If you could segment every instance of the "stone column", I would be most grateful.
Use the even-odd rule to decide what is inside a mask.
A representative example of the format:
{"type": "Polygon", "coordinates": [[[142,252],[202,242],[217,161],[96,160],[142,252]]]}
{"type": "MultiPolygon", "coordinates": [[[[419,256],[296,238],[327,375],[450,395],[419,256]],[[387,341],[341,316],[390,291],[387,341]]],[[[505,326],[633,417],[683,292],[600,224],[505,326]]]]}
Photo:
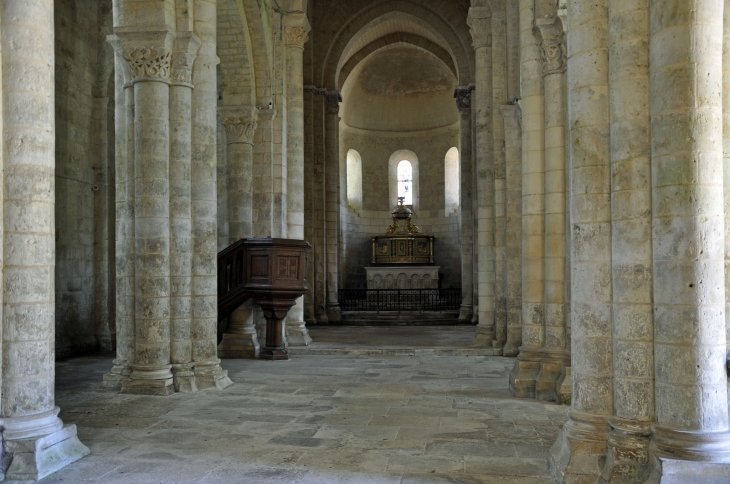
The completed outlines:
{"type": "MultiPolygon", "coordinates": [[[[229,245],[241,239],[253,237],[253,148],[259,110],[252,106],[238,106],[220,108],[222,122],[226,130],[228,164],[229,168],[229,187],[228,191],[229,207],[229,245]]],[[[222,358],[257,358],[261,350],[253,320],[253,303],[249,300],[230,314],[228,327],[218,348],[218,355],[222,358]]]]}
{"type": "Polygon", "coordinates": [[[522,224],[521,220],[522,212],[522,144],[521,115],[519,105],[501,105],[499,111],[503,119],[505,135],[506,199],[505,209],[507,221],[505,229],[506,233],[507,269],[505,282],[507,299],[506,303],[507,317],[507,339],[503,348],[503,356],[516,357],[522,338],[522,272],[521,268],[522,240],[522,224]]]}
{"type": "Polygon", "coordinates": [[[186,32],[178,35],[175,45],[171,76],[170,95],[170,233],[171,240],[170,261],[170,287],[171,359],[174,389],[179,392],[193,392],[197,390],[192,361],[191,328],[191,279],[192,275],[191,190],[191,130],[192,68],[200,43],[199,39],[192,33],[186,32]]]}
{"type": "Polygon", "coordinates": [[[193,260],[192,265],[192,357],[198,389],[213,388],[222,389],[232,384],[225,371],[221,369],[217,355],[217,173],[216,165],[217,117],[217,82],[216,67],[218,60],[216,53],[216,0],[194,0],[195,32],[201,40],[201,45],[193,70],[193,83],[195,87],[192,96],[192,154],[191,174],[192,232],[193,260]]]}
{"type": "Polygon", "coordinates": [[[633,1],[609,0],[609,66],[611,129],[611,177],[613,311],[613,416],[609,419],[610,431],[607,444],[607,460],[602,473],[602,483],[645,482],[649,474],[649,449],[650,424],[654,419],[654,390],[652,242],[651,143],[649,84],[649,0],[633,1]]]}
{"type": "Polygon", "coordinates": [[[339,277],[338,263],[339,257],[340,224],[339,147],[339,104],[343,101],[339,91],[329,91],[325,96],[325,167],[326,171],[325,180],[325,196],[326,216],[325,227],[326,255],[327,317],[330,322],[340,321],[340,307],[338,301],[339,277]]]}
{"type": "Polygon", "coordinates": [[[326,181],[325,141],[326,95],[327,90],[315,88],[313,103],[313,119],[314,125],[313,140],[314,144],[313,151],[314,160],[313,181],[313,223],[314,227],[313,250],[315,279],[309,283],[314,292],[315,316],[318,324],[327,324],[328,320],[326,308],[327,297],[326,210],[326,195],[325,191],[326,181]]]}
{"type": "Polygon", "coordinates": [[[613,402],[612,381],[612,299],[611,196],[608,78],[608,0],[598,0],[587,4],[579,0],[570,0],[567,5],[570,18],[570,35],[568,41],[568,91],[571,95],[569,114],[571,161],[570,205],[571,215],[571,262],[572,376],[573,390],[569,419],[550,451],[549,462],[554,477],[560,482],[595,481],[600,473],[606,450],[606,438],[608,431],[608,418],[612,413],[613,402]]]}
{"type": "Polygon", "coordinates": [[[253,206],[252,210],[253,230],[253,237],[272,237],[274,233],[273,228],[273,135],[274,128],[273,123],[277,113],[274,108],[260,110],[254,139],[253,156],[253,206]]]}
{"type": "Polygon", "coordinates": [[[544,341],[544,309],[543,304],[544,292],[545,208],[545,151],[545,123],[541,52],[533,29],[534,17],[532,0],[520,0],[521,85],[522,139],[522,342],[518,359],[509,377],[510,391],[519,398],[534,398],[536,381],[540,368],[541,352],[544,341]]]}
{"type": "Polygon", "coordinates": [[[170,332],[171,289],[170,284],[170,182],[169,172],[170,152],[170,108],[169,85],[172,33],[168,31],[144,32],[125,30],[117,29],[124,48],[124,55],[131,68],[134,88],[134,129],[135,251],[134,257],[135,269],[134,293],[135,297],[135,337],[131,376],[122,383],[122,392],[161,395],[168,395],[174,392],[170,360],[171,343],[170,332]],[[148,42],[144,45],[137,44],[139,38],[148,42]]]}
{"type": "Polygon", "coordinates": [[[717,482],[730,480],[730,437],[728,417],[725,323],[724,230],[722,167],[722,71],[723,1],[650,0],[650,36],[649,67],[651,114],[654,301],[655,423],[650,447],[654,468],[650,482],[701,482],[706,479],[717,482]]]}
{"type": "Polygon", "coordinates": [[[104,375],[102,385],[107,388],[121,389],[122,380],[128,377],[131,372],[130,364],[133,358],[135,325],[134,320],[134,157],[134,93],[129,66],[123,56],[121,42],[115,35],[109,35],[108,40],[115,52],[115,175],[116,181],[115,200],[115,258],[116,278],[115,282],[116,296],[116,356],[111,371],[104,375]]]}
{"type": "Polygon", "coordinates": [[[536,19],[536,25],[540,33],[545,107],[545,142],[544,189],[545,197],[544,302],[545,333],[540,372],[536,382],[536,399],[554,401],[557,396],[556,384],[563,370],[566,340],[565,327],[565,316],[566,214],[566,189],[565,110],[566,106],[565,83],[565,51],[561,21],[556,18],[536,19]]]}
{"type": "MultiPolygon", "coordinates": [[[[303,57],[304,45],[308,39],[309,24],[305,14],[287,14],[284,25],[286,52],[287,106],[287,222],[288,238],[304,240],[304,112],[303,57]]],[[[290,345],[305,346],[312,342],[304,320],[304,297],[300,297],[289,311],[286,320],[286,336],[290,345]]]]}
{"type": "Polygon", "coordinates": [[[54,202],[55,139],[54,104],[54,16],[52,0],[6,0],[0,4],[0,157],[2,164],[0,191],[3,203],[0,236],[3,240],[0,256],[4,264],[0,281],[2,359],[0,421],[4,473],[0,471],[0,478],[27,480],[39,479],[88,454],[89,450],[77,438],[75,425],[64,426],[54,401],[55,356],[54,352],[55,298],[54,283],[55,250],[54,202]]]}
{"type": "Polygon", "coordinates": [[[472,153],[471,146],[472,142],[471,103],[472,89],[468,86],[463,87],[457,87],[454,94],[460,115],[460,208],[461,240],[461,247],[462,301],[458,321],[464,323],[470,323],[473,316],[473,237],[472,184],[473,179],[472,166],[472,153]]]}
{"type": "Polygon", "coordinates": [[[482,347],[491,347],[495,337],[494,264],[495,255],[494,250],[495,234],[494,205],[494,177],[492,127],[492,69],[491,46],[491,13],[488,7],[471,7],[467,20],[473,41],[476,63],[475,73],[476,85],[474,97],[475,115],[477,181],[478,219],[476,252],[478,252],[478,322],[475,344],[482,347]]]}
{"type": "MultiPolygon", "coordinates": [[[[724,179],[725,226],[730,228],[730,69],[723,68],[723,155],[724,161],[723,165],[724,179]]],[[[730,360],[730,289],[730,243],[730,231],[725,230],[725,269],[726,305],[725,309],[727,353],[730,360]]],[[[723,40],[723,66],[730,66],[730,0],[725,0],[724,13],[723,40]]],[[[728,391],[728,398],[730,401],[730,385],[728,391]]]]}
{"type": "MultiPolygon", "coordinates": [[[[315,165],[314,152],[314,85],[303,86],[304,124],[304,203],[305,239],[314,247],[315,219],[316,221],[314,181],[315,165]]],[[[315,308],[314,285],[315,277],[314,250],[310,250],[307,259],[307,271],[306,275],[310,288],[309,292],[304,297],[304,320],[311,325],[317,324],[315,308]]]]}

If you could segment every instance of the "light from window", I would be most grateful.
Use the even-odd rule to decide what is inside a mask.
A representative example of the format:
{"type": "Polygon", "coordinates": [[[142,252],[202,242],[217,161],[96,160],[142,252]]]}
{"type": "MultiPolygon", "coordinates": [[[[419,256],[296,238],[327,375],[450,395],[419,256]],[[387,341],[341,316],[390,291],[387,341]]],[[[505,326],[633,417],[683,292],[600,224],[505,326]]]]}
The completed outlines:
{"type": "Polygon", "coordinates": [[[398,163],[397,167],[398,197],[403,197],[404,199],[403,205],[413,205],[413,185],[412,166],[410,162],[406,160],[403,160],[398,163]]]}
{"type": "Polygon", "coordinates": [[[445,179],[445,216],[452,215],[458,211],[460,203],[460,168],[459,164],[460,160],[458,148],[454,147],[447,152],[445,159],[444,171],[445,179]]]}
{"type": "Polygon", "coordinates": [[[356,210],[362,209],[363,201],[362,178],[362,159],[360,154],[354,149],[350,149],[347,154],[347,197],[349,207],[356,210]]]}

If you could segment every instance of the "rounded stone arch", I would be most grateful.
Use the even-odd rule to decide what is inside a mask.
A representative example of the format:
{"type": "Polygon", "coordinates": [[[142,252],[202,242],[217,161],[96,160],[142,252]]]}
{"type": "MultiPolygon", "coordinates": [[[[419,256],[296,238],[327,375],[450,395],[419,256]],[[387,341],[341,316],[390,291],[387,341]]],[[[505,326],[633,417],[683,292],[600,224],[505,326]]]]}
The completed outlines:
{"type": "Polygon", "coordinates": [[[450,53],[437,44],[426,38],[418,35],[401,32],[396,32],[382,37],[370,43],[351,56],[339,71],[337,89],[342,89],[347,79],[358,64],[364,60],[370,55],[393,44],[409,44],[429,52],[443,62],[451,71],[458,80],[458,74],[456,66],[450,53]]]}
{"type": "Polygon", "coordinates": [[[227,106],[240,105],[255,105],[257,100],[253,64],[253,55],[248,23],[245,13],[237,0],[219,0],[217,10],[218,32],[217,38],[218,46],[218,55],[220,59],[221,87],[222,104],[227,106]],[[221,28],[224,24],[227,28],[221,28]]]}
{"type": "Polygon", "coordinates": [[[397,169],[398,165],[401,161],[405,160],[411,163],[412,171],[413,193],[413,203],[412,207],[414,211],[418,211],[420,198],[419,181],[419,161],[418,157],[412,150],[402,149],[394,152],[390,157],[388,165],[389,195],[389,204],[390,210],[394,210],[397,205],[398,188],[397,177],[397,169]]]}
{"type": "MultiPolygon", "coordinates": [[[[337,72],[339,63],[352,37],[377,18],[392,12],[402,12],[417,18],[429,25],[446,41],[456,62],[458,83],[464,85],[472,81],[474,68],[473,61],[473,52],[470,35],[465,25],[461,29],[444,19],[454,15],[449,15],[449,11],[454,9],[447,0],[434,0],[432,9],[406,0],[383,0],[372,5],[355,14],[338,32],[332,42],[323,62],[321,85],[334,90],[337,85],[337,72]]],[[[454,16],[453,23],[457,21],[454,16]]]]}
{"type": "Polygon", "coordinates": [[[257,0],[236,0],[242,13],[242,18],[245,18],[248,27],[247,31],[249,36],[253,63],[253,75],[256,104],[261,107],[267,107],[272,98],[273,47],[272,42],[273,37],[268,19],[263,17],[268,12],[258,4],[265,4],[257,0]]]}

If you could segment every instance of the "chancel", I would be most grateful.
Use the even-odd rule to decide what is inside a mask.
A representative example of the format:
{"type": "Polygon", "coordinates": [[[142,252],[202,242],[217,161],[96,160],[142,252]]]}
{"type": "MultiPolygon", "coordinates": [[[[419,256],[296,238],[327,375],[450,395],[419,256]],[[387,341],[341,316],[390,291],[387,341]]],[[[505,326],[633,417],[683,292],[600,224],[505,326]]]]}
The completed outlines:
{"type": "Polygon", "coordinates": [[[730,483],[730,427],[728,375],[730,348],[730,0],[0,0],[0,480],[58,482],[338,483],[395,484],[669,484],[730,483]]]}

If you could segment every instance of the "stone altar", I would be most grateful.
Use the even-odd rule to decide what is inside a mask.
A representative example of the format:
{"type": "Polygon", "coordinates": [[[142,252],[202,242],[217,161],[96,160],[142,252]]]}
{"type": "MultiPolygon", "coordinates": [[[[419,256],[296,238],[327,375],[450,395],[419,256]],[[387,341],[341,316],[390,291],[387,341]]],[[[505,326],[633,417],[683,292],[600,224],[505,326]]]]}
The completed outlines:
{"type": "Polygon", "coordinates": [[[367,289],[437,289],[439,286],[439,266],[415,266],[407,267],[399,266],[391,267],[366,267],[367,279],[367,289]]]}

